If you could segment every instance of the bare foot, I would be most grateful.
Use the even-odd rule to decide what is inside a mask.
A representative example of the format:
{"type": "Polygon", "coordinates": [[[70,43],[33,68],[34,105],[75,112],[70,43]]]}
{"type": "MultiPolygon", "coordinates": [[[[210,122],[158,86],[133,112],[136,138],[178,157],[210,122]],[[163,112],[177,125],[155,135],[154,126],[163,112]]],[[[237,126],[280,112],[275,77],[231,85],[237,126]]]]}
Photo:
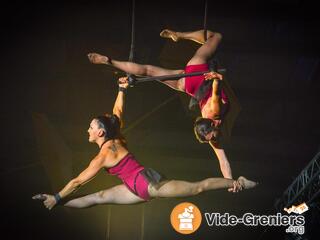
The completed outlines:
{"type": "Polygon", "coordinates": [[[109,57],[101,55],[97,53],[90,53],[86,56],[88,56],[90,62],[94,64],[105,64],[110,65],[111,63],[111,59],[109,57]]]}
{"type": "Polygon", "coordinates": [[[160,34],[161,37],[166,38],[170,38],[175,42],[176,42],[180,39],[179,38],[176,32],[172,31],[168,29],[164,29],[160,34]]]}
{"type": "Polygon", "coordinates": [[[242,176],[241,176],[237,179],[237,183],[238,181],[243,189],[248,189],[256,187],[258,184],[259,183],[249,180],[242,176]]]}

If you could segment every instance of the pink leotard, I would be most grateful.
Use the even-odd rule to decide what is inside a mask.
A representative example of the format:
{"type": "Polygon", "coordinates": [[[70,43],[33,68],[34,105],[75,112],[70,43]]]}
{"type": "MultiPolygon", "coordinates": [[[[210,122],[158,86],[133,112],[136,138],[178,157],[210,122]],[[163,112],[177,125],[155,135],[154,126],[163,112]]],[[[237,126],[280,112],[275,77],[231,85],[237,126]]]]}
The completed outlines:
{"type": "MultiPolygon", "coordinates": [[[[204,80],[205,82],[204,75],[198,75],[200,76],[185,77],[185,89],[186,93],[193,97],[194,97],[201,84],[202,84],[204,80]]],[[[189,73],[206,71],[210,69],[209,68],[208,64],[200,64],[196,65],[190,65],[186,66],[185,71],[186,74],[189,73]]],[[[210,87],[210,89],[205,95],[202,100],[199,101],[199,104],[201,111],[205,105],[210,97],[212,96],[212,90],[210,87]]],[[[228,103],[228,98],[223,89],[222,88],[220,94],[222,99],[227,103],[228,103]]]]}
{"type": "Polygon", "coordinates": [[[145,200],[148,200],[150,197],[148,192],[148,188],[149,182],[141,172],[145,169],[142,165],[140,165],[133,155],[129,152],[125,157],[118,162],[115,166],[106,169],[107,172],[112,175],[115,175],[122,180],[122,181],[128,188],[128,189],[136,195],[145,200]]]}

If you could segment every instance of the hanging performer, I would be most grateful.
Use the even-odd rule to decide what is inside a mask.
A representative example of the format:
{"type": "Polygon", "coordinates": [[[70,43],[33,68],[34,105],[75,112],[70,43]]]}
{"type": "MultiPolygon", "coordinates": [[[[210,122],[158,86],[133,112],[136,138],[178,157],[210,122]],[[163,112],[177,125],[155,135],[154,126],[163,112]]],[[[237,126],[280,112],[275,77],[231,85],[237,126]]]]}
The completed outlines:
{"type": "Polygon", "coordinates": [[[255,187],[257,183],[240,176],[237,180],[221,178],[210,178],[197,182],[189,182],[177,180],[163,180],[160,174],[154,170],[143,166],[136,160],[133,154],[128,151],[125,138],[121,135],[122,119],[124,110],[125,92],[128,86],[126,82],[126,77],[119,79],[119,91],[113,109],[113,115],[107,114],[94,118],[91,122],[88,130],[89,136],[89,142],[96,143],[99,147],[99,152],[90,163],[88,167],[80,173],[77,177],[73,179],[58,193],[54,195],[44,194],[33,195],[33,199],[42,200],[45,206],[50,210],[59,202],[66,207],[79,208],[84,208],[100,204],[132,204],[147,201],[153,198],[186,197],[196,195],[202,192],[211,190],[227,188],[234,188],[237,192],[243,189],[247,189],[255,187]],[[94,178],[101,169],[112,175],[115,175],[122,180],[123,184],[91,194],[70,200],[63,199],[94,178]]]}
{"type": "MultiPolygon", "coordinates": [[[[161,82],[178,91],[184,92],[193,97],[199,95],[198,99],[202,117],[196,120],[194,126],[194,131],[197,138],[201,143],[209,143],[216,154],[219,161],[220,167],[223,177],[232,179],[232,173],[230,164],[223,148],[222,139],[226,140],[230,135],[234,121],[240,110],[240,106],[232,90],[221,74],[213,71],[203,75],[190,77],[184,77],[177,80],[163,80],[161,82]],[[209,89],[203,91],[200,86],[207,80],[213,81],[209,89]]],[[[184,70],[172,70],[150,65],[143,65],[130,62],[120,61],[95,53],[88,54],[89,60],[95,64],[104,64],[109,65],[128,73],[143,76],[158,76],[198,72],[209,70],[208,61],[214,54],[222,38],[220,33],[207,30],[207,41],[204,40],[204,30],[189,32],[176,32],[166,29],[161,32],[160,36],[164,38],[169,38],[176,42],[184,39],[193,41],[202,44],[187,64],[184,70]]]]}

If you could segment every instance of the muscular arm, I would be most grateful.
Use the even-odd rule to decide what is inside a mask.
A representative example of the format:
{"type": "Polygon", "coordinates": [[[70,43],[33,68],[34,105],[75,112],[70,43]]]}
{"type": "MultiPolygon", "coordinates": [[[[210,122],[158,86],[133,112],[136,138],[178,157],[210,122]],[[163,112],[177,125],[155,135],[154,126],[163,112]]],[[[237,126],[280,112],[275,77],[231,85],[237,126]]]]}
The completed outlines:
{"type": "MultiPolygon", "coordinates": [[[[113,110],[113,114],[117,116],[119,118],[121,126],[120,124],[121,129],[122,128],[124,124],[123,121],[123,116],[125,100],[125,95],[124,91],[119,91],[115,102],[114,105],[113,110]]],[[[118,82],[119,82],[119,87],[124,88],[122,89],[127,89],[128,87],[128,81],[127,77],[122,77],[124,78],[120,78],[118,82]]]]}
{"type": "Polygon", "coordinates": [[[123,126],[123,115],[125,99],[125,95],[123,91],[119,91],[113,108],[113,114],[117,116],[119,118],[121,125],[121,129],[123,126]]]}
{"type": "Polygon", "coordinates": [[[70,181],[59,193],[60,197],[63,198],[67,196],[72,193],[91,180],[95,177],[101,168],[103,168],[103,158],[100,156],[98,156],[92,160],[87,168],[81,172],[78,176],[70,181]]]}
{"type": "Polygon", "coordinates": [[[231,169],[230,164],[226,155],[224,149],[220,148],[218,148],[213,144],[215,143],[209,142],[210,145],[214,151],[219,161],[221,171],[225,179],[226,178],[232,179],[232,173],[231,169]]]}
{"type": "Polygon", "coordinates": [[[220,107],[219,100],[220,98],[218,94],[219,82],[219,81],[220,80],[214,79],[212,83],[212,90],[211,105],[211,109],[214,113],[215,117],[216,115],[220,115],[220,107]]]}
{"type": "Polygon", "coordinates": [[[205,75],[205,80],[213,80],[212,83],[212,94],[210,102],[210,111],[211,115],[215,116],[219,116],[220,114],[220,101],[219,90],[219,86],[220,82],[223,78],[221,74],[214,72],[210,72],[206,74],[205,75]]]}

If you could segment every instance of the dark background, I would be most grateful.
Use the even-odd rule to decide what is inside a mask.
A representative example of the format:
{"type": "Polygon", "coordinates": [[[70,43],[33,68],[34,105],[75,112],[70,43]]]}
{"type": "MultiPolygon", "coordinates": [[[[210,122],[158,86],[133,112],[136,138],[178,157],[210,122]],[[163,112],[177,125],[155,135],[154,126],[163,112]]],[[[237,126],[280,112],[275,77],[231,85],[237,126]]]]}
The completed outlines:
{"type": "MultiPolygon", "coordinates": [[[[120,60],[128,60],[131,32],[131,1],[85,1],[36,3],[12,1],[4,2],[1,9],[2,55],[1,63],[2,69],[1,94],[2,110],[1,193],[1,230],[12,239],[108,239],[172,239],[234,239],[238,237],[245,239],[286,239],[284,228],[244,227],[208,227],[205,222],[196,233],[189,236],[182,236],[171,228],[169,218],[172,208],[180,202],[189,201],[197,205],[202,212],[213,212],[228,213],[240,216],[247,212],[258,214],[274,214],[274,202],[283,192],[319,150],[319,46],[320,34],[317,7],[310,1],[227,1],[209,1],[208,28],[223,34],[223,40],[216,55],[221,66],[226,68],[229,80],[243,107],[234,127],[232,141],[225,147],[235,176],[244,175],[261,183],[257,189],[234,194],[223,191],[215,191],[184,199],[165,199],[152,201],[143,205],[125,206],[101,206],[80,210],[57,208],[49,212],[40,203],[30,200],[33,194],[41,192],[53,193],[61,189],[67,181],[84,169],[97,152],[97,146],[88,144],[86,131],[93,116],[111,111],[117,91],[115,80],[123,74],[109,67],[90,64],[86,57],[88,52],[98,52],[120,60]]],[[[147,83],[128,90],[125,119],[128,127],[126,134],[130,149],[144,165],[150,166],[165,174],[169,178],[197,181],[207,177],[221,176],[216,158],[209,146],[198,144],[193,135],[192,124],[197,114],[187,111],[188,96],[174,91],[159,83],[147,83]]],[[[183,68],[198,46],[186,41],[175,43],[159,37],[160,31],[165,28],[181,31],[191,31],[203,28],[204,1],[191,2],[175,1],[142,1],[136,0],[136,61],[140,63],[159,65],[170,68],[183,68]]],[[[80,190],[80,194],[92,193],[119,183],[117,179],[102,173],[80,190]]],[[[316,233],[315,223],[309,225],[305,237],[312,240],[316,233]]]]}

